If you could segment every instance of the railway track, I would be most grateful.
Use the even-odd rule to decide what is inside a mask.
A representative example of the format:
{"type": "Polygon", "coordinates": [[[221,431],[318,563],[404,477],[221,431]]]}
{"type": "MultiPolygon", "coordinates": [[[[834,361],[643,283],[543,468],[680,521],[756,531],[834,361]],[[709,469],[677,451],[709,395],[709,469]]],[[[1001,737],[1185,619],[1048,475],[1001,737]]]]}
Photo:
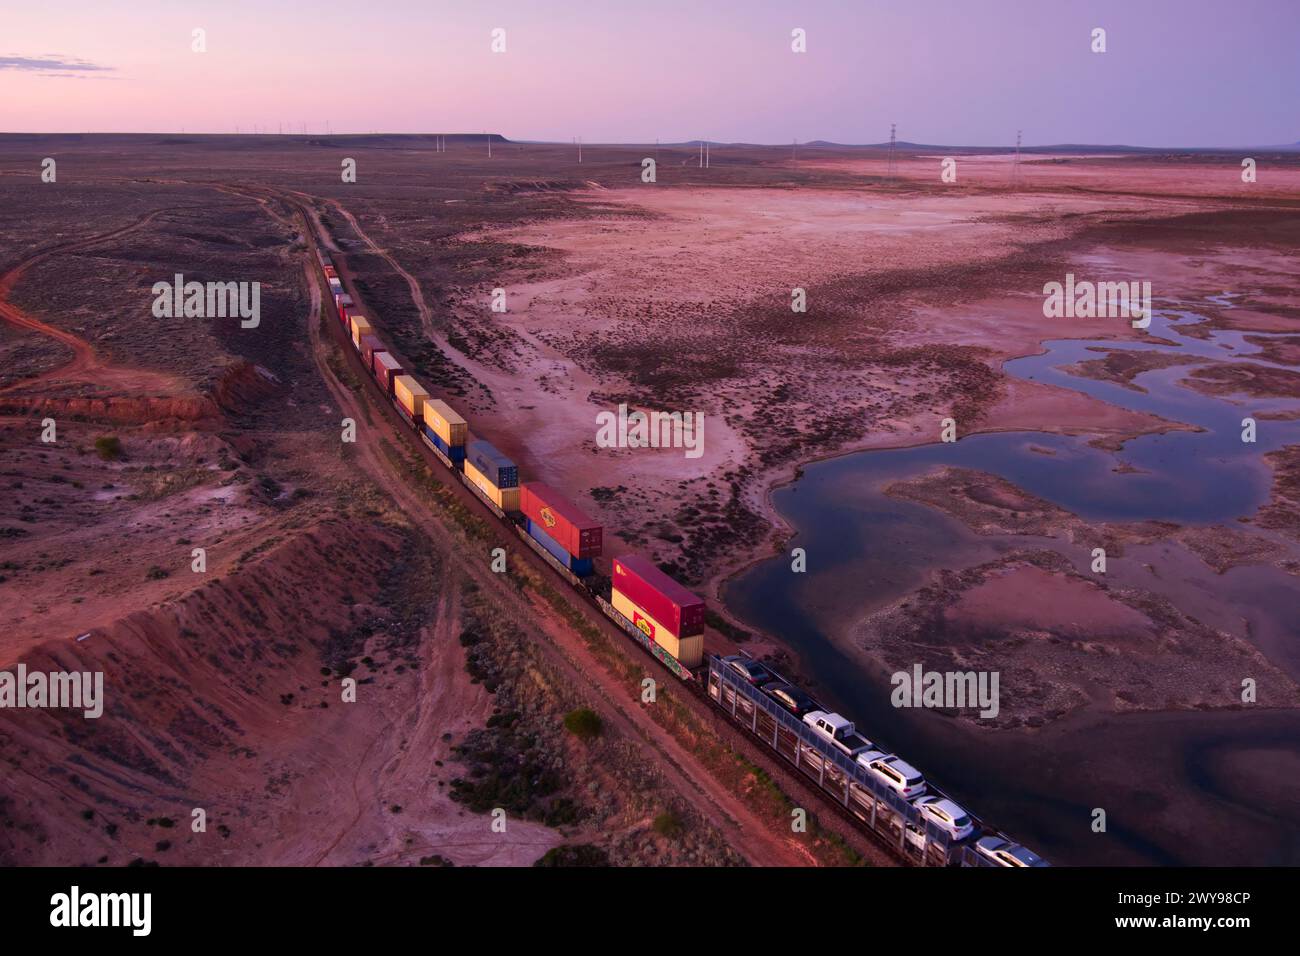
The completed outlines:
{"type": "MultiPolygon", "coordinates": [[[[845,828],[904,865],[921,866],[986,865],[965,845],[951,845],[944,834],[901,798],[891,799],[891,794],[868,790],[871,784],[859,770],[855,781],[853,765],[835,767],[829,777],[840,784],[838,792],[825,784],[836,754],[820,749],[825,745],[792,716],[785,730],[795,749],[767,746],[737,720],[735,702],[746,690],[727,683],[733,705],[729,714],[723,697],[712,692],[726,676],[725,667],[713,656],[692,672],[647,638],[586,583],[545,552],[512,517],[490,500],[444,455],[421,436],[414,446],[426,461],[438,461],[475,502],[529,547],[526,557],[561,581],[603,620],[603,626],[640,645],[654,671],[662,678],[668,677],[688,691],[693,712],[747,759],[813,798],[841,825],[828,828],[846,837],[845,828]],[[822,764],[814,779],[808,770],[819,758],[822,764]]],[[[331,340],[342,348],[349,367],[378,391],[380,386],[337,320],[327,320],[331,340]]],[[[307,227],[310,251],[325,247],[310,225],[316,221],[297,197],[276,196],[297,211],[307,227]]],[[[408,437],[417,430],[392,400],[380,404],[408,437]]],[[[758,708],[777,706],[752,688],[756,731],[758,708]]],[[[319,283],[328,283],[319,259],[313,273],[319,283]]],[[[818,824],[826,829],[831,821],[818,816],[818,824]]]]}

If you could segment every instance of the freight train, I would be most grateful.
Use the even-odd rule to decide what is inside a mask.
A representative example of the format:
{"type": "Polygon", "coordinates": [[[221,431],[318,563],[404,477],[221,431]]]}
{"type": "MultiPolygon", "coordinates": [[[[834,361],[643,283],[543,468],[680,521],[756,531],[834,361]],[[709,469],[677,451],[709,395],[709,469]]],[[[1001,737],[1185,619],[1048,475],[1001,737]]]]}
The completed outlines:
{"type": "Polygon", "coordinates": [[[967,820],[964,811],[929,787],[904,778],[902,791],[888,776],[910,765],[874,749],[850,752],[829,728],[851,724],[838,716],[812,707],[813,699],[759,665],[740,658],[707,658],[704,653],[706,603],[642,556],[630,552],[612,558],[610,577],[599,576],[595,563],[604,548],[603,527],[557,489],[539,481],[521,482],[518,466],[486,440],[471,435],[467,420],[444,400],[432,397],[379,337],[369,319],[358,313],[327,253],[316,251],[323,275],[332,293],[337,319],[368,374],[405,423],[453,474],[558,574],[590,599],[605,615],[678,677],[817,784],[836,804],[906,861],[923,865],[1045,866],[1033,853],[998,834],[967,820]]]}

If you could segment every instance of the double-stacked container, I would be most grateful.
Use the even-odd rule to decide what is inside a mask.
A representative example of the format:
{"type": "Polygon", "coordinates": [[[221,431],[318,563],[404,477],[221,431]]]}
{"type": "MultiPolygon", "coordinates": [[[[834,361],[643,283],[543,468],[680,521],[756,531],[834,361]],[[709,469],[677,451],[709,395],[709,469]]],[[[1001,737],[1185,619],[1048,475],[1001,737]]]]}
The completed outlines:
{"type": "Polygon", "coordinates": [[[705,620],[705,605],[703,600],[690,592],[644,558],[637,555],[626,555],[613,560],[611,603],[617,611],[689,669],[700,665],[703,657],[703,635],[705,620]]]}
{"type": "Polygon", "coordinates": [[[349,317],[350,332],[354,348],[360,351],[362,336],[374,333],[370,321],[362,316],[358,315],[353,315],[349,317]]]}
{"type": "Polygon", "coordinates": [[[520,486],[519,509],[524,517],[526,531],[547,551],[568,569],[578,576],[587,576],[593,572],[592,559],[600,555],[602,549],[603,527],[592,519],[575,504],[553,488],[543,482],[531,482],[520,486]]]}
{"type": "Polygon", "coordinates": [[[422,421],[423,406],[428,397],[427,391],[411,375],[401,374],[393,377],[393,394],[399,411],[412,427],[418,427],[417,423],[422,421]]]}
{"type": "Polygon", "coordinates": [[[372,371],[381,386],[391,398],[394,392],[394,379],[403,373],[403,369],[397,359],[386,351],[379,351],[374,353],[372,364],[372,371]]]}
{"type": "Polygon", "coordinates": [[[464,465],[465,476],[490,500],[503,511],[511,512],[519,510],[518,468],[512,461],[486,441],[478,440],[468,443],[464,465]]]}
{"type": "Polygon", "coordinates": [[[366,334],[361,336],[359,346],[363,361],[367,368],[373,371],[373,361],[376,354],[387,352],[386,346],[379,337],[373,334],[366,334]]]}
{"type": "Polygon", "coordinates": [[[438,399],[431,399],[425,402],[423,410],[423,433],[427,441],[447,459],[454,463],[463,462],[466,456],[467,421],[445,402],[438,399]]]}

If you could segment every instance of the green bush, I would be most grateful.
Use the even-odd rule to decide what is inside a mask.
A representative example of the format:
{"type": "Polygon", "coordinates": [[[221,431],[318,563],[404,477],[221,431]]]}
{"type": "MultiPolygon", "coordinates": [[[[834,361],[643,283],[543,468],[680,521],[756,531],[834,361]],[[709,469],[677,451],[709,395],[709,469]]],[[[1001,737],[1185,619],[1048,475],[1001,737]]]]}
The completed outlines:
{"type": "Polygon", "coordinates": [[[105,435],[97,438],[94,443],[97,452],[102,459],[108,461],[120,459],[123,452],[121,440],[116,435],[105,435]]]}
{"type": "Polygon", "coordinates": [[[578,708],[565,715],[564,722],[565,728],[580,739],[587,741],[594,739],[601,734],[603,727],[600,717],[593,711],[587,708],[578,708]]]}
{"type": "Polygon", "coordinates": [[[667,811],[657,816],[653,822],[653,829],[662,836],[672,838],[679,836],[684,831],[684,825],[673,811],[667,811]]]}

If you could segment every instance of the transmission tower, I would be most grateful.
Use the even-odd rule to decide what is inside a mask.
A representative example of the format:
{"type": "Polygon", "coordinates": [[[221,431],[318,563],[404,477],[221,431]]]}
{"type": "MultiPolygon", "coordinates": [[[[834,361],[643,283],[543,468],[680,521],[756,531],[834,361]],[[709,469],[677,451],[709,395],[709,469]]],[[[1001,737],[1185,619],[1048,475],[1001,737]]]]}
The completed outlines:
{"type": "Polygon", "coordinates": [[[890,144],[888,158],[888,178],[893,179],[896,174],[896,161],[895,157],[896,139],[896,124],[891,123],[890,144]]]}
{"type": "Polygon", "coordinates": [[[1020,159],[1022,135],[1022,131],[1018,130],[1017,132],[1016,149],[1012,176],[1013,184],[1019,185],[1020,181],[1020,159]]]}

